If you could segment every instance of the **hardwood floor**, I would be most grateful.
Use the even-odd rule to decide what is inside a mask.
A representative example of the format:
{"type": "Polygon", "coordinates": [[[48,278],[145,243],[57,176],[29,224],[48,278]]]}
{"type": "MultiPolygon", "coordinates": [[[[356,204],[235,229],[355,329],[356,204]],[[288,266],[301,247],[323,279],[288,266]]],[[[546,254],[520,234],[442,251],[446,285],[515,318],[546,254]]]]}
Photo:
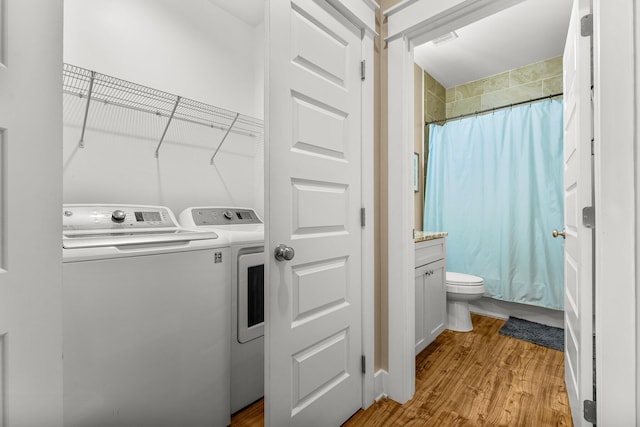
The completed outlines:
{"type": "Polygon", "coordinates": [[[239,412],[232,416],[230,427],[264,427],[264,421],[263,417],[264,413],[264,402],[262,398],[260,400],[251,405],[239,412]]]}
{"type": "MultiPolygon", "coordinates": [[[[527,426],[535,427],[554,426],[573,426],[564,381],[564,353],[497,334],[500,328],[505,322],[501,320],[472,314],[474,330],[468,333],[460,333],[446,330],[416,358],[416,392],[414,398],[403,406],[389,399],[382,399],[366,410],[361,410],[345,423],[344,427],[375,426],[527,426]]],[[[262,426],[263,405],[261,400],[232,418],[231,426],[262,426]]]]}

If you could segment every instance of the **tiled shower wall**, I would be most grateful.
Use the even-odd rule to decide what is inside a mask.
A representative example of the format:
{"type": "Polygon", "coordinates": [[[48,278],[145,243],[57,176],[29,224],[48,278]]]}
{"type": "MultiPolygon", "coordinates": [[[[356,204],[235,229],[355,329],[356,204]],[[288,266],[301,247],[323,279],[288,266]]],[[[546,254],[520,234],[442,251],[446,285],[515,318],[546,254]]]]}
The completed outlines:
{"type": "Polygon", "coordinates": [[[446,89],[428,73],[425,70],[424,75],[424,120],[428,122],[436,120],[446,119],[446,89]]]}
{"type": "MultiPolygon", "coordinates": [[[[463,114],[473,113],[481,110],[509,105],[515,103],[562,92],[562,56],[550,59],[450,88],[445,88],[427,72],[423,72],[424,104],[424,120],[428,122],[449,118],[463,114]]],[[[424,127],[424,145],[421,151],[416,142],[416,151],[420,153],[420,190],[416,193],[415,222],[415,230],[422,230],[425,175],[428,158],[428,126],[424,127]]]]}
{"type": "Polygon", "coordinates": [[[502,106],[562,92],[562,56],[532,64],[482,79],[446,89],[445,93],[446,113],[447,118],[478,111],[502,106]]]}

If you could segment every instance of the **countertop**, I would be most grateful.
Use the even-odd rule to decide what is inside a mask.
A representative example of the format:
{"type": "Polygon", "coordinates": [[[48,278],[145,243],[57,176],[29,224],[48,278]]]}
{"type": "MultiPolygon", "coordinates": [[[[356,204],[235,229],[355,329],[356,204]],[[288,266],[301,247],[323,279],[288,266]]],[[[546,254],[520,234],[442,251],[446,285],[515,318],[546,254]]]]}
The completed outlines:
{"type": "Polygon", "coordinates": [[[448,236],[448,232],[431,232],[419,231],[415,231],[414,238],[414,243],[416,243],[431,240],[442,238],[448,236]]]}

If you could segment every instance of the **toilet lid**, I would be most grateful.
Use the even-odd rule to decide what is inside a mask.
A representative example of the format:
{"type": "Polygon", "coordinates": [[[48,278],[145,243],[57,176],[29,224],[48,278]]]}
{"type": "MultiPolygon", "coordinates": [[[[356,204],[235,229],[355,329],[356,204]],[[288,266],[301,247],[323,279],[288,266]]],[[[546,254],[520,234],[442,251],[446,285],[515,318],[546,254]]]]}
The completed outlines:
{"type": "Polygon", "coordinates": [[[483,284],[483,279],[477,276],[470,275],[461,273],[446,271],[446,283],[449,284],[458,285],[477,286],[483,284]]]}

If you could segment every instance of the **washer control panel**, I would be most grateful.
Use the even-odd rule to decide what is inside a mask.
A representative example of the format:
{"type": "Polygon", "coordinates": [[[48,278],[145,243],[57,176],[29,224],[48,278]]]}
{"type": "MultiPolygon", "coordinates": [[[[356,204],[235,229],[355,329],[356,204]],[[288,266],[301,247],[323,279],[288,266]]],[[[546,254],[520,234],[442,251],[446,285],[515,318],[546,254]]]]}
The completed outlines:
{"type": "Polygon", "coordinates": [[[121,230],[125,229],[136,230],[154,228],[175,228],[179,226],[168,208],[156,206],[142,206],[100,205],[63,205],[63,231],[82,230],[121,230]]]}
{"type": "Polygon", "coordinates": [[[214,208],[195,208],[191,210],[193,222],[196,226],[220,225],[241,224],[262,224],[262,220],[258,216],[253,209],[245,208],[234,208],[216,207],[214,208]]]}

